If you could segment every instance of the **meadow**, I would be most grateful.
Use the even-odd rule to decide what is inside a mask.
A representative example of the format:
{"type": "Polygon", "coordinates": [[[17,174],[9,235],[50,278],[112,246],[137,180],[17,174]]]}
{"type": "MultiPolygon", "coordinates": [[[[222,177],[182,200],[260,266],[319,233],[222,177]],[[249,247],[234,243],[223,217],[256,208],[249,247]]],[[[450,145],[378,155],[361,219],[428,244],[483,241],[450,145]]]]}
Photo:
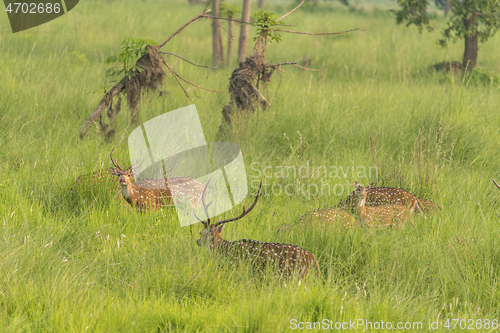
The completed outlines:
{"type": "MultiPolygon", "coordinates": [[[[272,108],[236,117],[229,140],[241,146],[252,192],[247,202],[253,200],[256,180],[263,177],[265,187],[256,208],[245,218],[227,225],[223,236],[230,241],[243,238],[297,244],[317,256],[323,276],[286,283],[261,274],[252,274],[249,268],[222,265],[196,244],[202,224],[181,227],[173,211],[145,214],[132,210],[110,186],[96,185],[75,191],[76,177],[112,165],[108,155],[113,147],[120,162],[128,161],[127,133],[127,108],[119,113],[116,138],[108,143],[93,126],[84,140],[77,140],[80,127],[112,84],[105,76],[107,56],[118,53],[121,41],[131,36],[162,41],[203,9],[203,5],[190,6],[185,0],[103,1],[87,0],[58,20],[12,35],[6,15],[0,15],[0,324],[1,332],[285,332],[295,328],[291,323],[320,321],[347,322],[360,319],[375,322],[408,323],[421,322],[424,330],[437,319],[442,332],[447,319],[472,320],[475,327],[492,332],[491,321],[500,319],[500,192],[490,179],[500,179],[500,35],[480,46],[477,73],[464,76],[433,72],[429,67],[441,61],[461,60],[463,48],[461,41],[444,49],[437,44],[439,29],[429,33],[397,25],[387,6],[359,5],[356,11],[329,5],[322,10],[298,11],[285,20],[297,30],[313,32],[340,31],[366,25],[367,29],[335,36],[305,36],[284,34],[282,42],[268,45],[268,62],[298,61],[311,54],[311,67],[329,69],[318,73],[285,66],[282,72],[276,72],[268,89],[272,108]],[[353,190],[352,181],[403,188],[419,197],[435,201],[443,209],[425,217],[415,216],[415,227],[371,231],[362,229],[347,231],[333,226],[291,234],[275,232],[282,223],[294,223],[300,215],[316,208],[333,206],[353,190]],[[308,166],[347,172],[287,174],[280,171],[308,166]],[[279,191],[291,183],[292,192],[279,191]],[[371,168],[372,174],[357,172],[371,168]]],[[[190,102],[170,76],[161,89],[169,93],[147,96],[140,107],[140,122],[186,105],[196,104],[207,142],[215,141],[223,106],[229,102],[229,95],[199,90],[190,102]]],[[[211,64],[210,21],[196,21],[168,43],[168,50],[201,64],[211,64]]],[[[231,69],[212,70],[199,68],[166,56],[180,74],[199,85],[226,91],[231,69]]],[[[269,2],[268,10],[281,14],[291,9],[288,1],[269,2]]],[[[435,25],[442,28],[447,22],[436,12],[435,25]]],[[[236,216],[241,206],[223,216],[236,216]]]]}

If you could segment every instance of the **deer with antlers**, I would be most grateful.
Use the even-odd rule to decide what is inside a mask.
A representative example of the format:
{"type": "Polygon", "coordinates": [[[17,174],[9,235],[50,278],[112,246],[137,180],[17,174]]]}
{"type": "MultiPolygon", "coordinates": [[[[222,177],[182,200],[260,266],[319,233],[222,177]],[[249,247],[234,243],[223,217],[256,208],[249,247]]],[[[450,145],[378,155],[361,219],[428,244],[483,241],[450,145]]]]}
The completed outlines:
{"type": "Polygon", "coordinates": [[[145,179],[134,183],[134,178],[132,170],[137,167],[142,159],[142,154],[138,162],[134,164],[127,169],[123,169],[112,157],[113,149],[110,154],[111,161],[116,168],[109,168],[110,172],[113,176],[118,177],[124,199],[133,207],[137,207],[143,212],[148,209],[158,210],[164,206],[173,204],[174,199],[190,200],[193,205],[197,206],[204,188],[202,184],[190,177],[170,177],[162,179],[145,179]]]}
{"type": "MultiPolygon", "coordinates": [[[[223,239],[221,235],[226,223],[238,220],[242,218],[250,212],[256,205],[261,192],[262,180],[257,195],[252,205],[247,210],[243,206],[243,211],[239,216],[224,220],[211,224],[208,208],[213,201],[206,205],[205,202],[205,193],[202,197],[203,206],[207,217],[206,221],[201,220],[195,213],[196,218],[205,226],[200,233],[200,237],[197,241],[197,244],[206,246],[212,255],[221,256],[233,264],[237,264],[241,260],[249,260],[256,270],[262,270],[269,266],[276,268],[280,275],[289,278],[295,273],[302,279],[312,270],[316,270],[320,273],[318,262],[314,255],[298,246],[290,244],[260,242],[255,240],[245,239],[234,241],[228,241],[223,239]]],[[[205,192],[208,185],[209,180],[206,185],[204,191],[205,192]]]]}
{"type": "Polygon", "coordinates": [[[409,218],[412,225],[413,225],[413,221],[411,219],[412,210],[405,206],[397,204],[392,204],[375,207],[366,207],[366,201],[368,194],[368,190],[374,186],[371,184],[367,187],[354,182],[355,192],[359,199],[358,206],[358,211],[361,224],[367,227],[380,227],[397,226],[405,223],[409,218]]]}

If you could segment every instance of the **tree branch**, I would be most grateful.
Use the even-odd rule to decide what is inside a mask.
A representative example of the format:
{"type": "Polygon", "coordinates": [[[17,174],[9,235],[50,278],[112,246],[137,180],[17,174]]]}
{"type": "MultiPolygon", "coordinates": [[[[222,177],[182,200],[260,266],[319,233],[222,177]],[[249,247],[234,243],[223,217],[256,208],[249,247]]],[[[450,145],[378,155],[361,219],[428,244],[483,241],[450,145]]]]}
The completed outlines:
{"type": "Polygon", "coordinates": [[[214,19],[212,19],[212,18],[208,16],[203,16],[208,19],[212,22],[218,26],[227,33],[228,33],[228,34],[232,39],[232,35],[230,35],[228,31],[219,23],[214,19]]]}
{"type": "Polygon", "coordinates": [[[191,101],[192,101],[184,87],[183,87],[181,83],[178,79],[175,72],[168,64],[163,58],[162,61],[167,67],[174,77],[184,92],[187,98],[191,101]]]}
{"type": "Polygon", "coordinates": [[[172,55],[181,59],[195,66],[212,69],[220,69],[220,67],[214,67],[203,65],[196,64],[186,59],[179,55],[169,52],[164,51],[160,51],[161,55],[162,54],[172,55]]]}
{"type": "Polygon", "coordinates": [[[200,86],[197,85],[184,78],[174,71],[175,75],[185,82],[195,87],[205,90],[214,92],[225,93],[230,93],[227,91],[221,91],[208,88],[200,86]]]}
{"type": "Polygon", "coordinates": [[[277,22],[281,20],[292,13],[300,7],[305,1],[306,0],[302,0],[302,2],[296,7],[286,14],[281,17],[277,19],[277,22]]]}
{"type": "Polygon", "coordinates": [[[278,67],[282,65],[293,65],[298,63],[296,62],[286,62],[282,63],[274,64],[266,65],[266,67],[278,67]]]}
{"type": "Polygon", "coordinates": [[[184,91],[187,97],[191,100],[188,95],[187,92],[182,85],[179,80],[180,79],[185,82],[195,87],[209,91],[223,93],[229,93],[225,91],[220,91],[207,88],[200,86],[197,85],[184,78],[179,74],[172,69],[164,60],[163,63],[167,66],[169,70],[176,79],[177,81],[184,91]]]}
{"type": "Polygon", "coordinates": [[[91,125],[101,114],[105,109],[109,102],[116,96],[122,92],[125,87],[124,79],[125,81],[129,77],[124,77],[121,81],[108,91],[105,95],[101,100],[98,105],[90,116],[86,120],[79,130],[79,136],[82,140],[91,125]]]}
{"type": "Polygon", "coordinates": [[[240,20],[231,18],[220,17],[204,15],[203,17],[213,19],[219,19],[223,20],[232,21],[244,24],[249,24],[251,23],[240,20]]]}
{"type": "Polygon", "coordinates": [[[206,9],[206,7],[202,14],[200,14],[194,17],[180,28],[169,37],[162,43],[160,44],[158,48],[160,48],[164,46],[167,43],[176,35],[179,33],[190,24],[200,18],[204,17],[206,13],[207,13],[212,10],[210,9],[206,9]]]}
{"type": "Polygon", "coordinates": [[[295,64],[292,66],[298,67],[305,70],[314,71],[325,71],[328,70],[324,68],[322,69],[316,69],[304,67],[297,64],[295,64]]]}
{"type": "Polygon", "coordinates": [[[296,67],[298,67],[305,70],[316,71],[324,71],[328,69],[314,69],[301,66],[296,63],[298,62],[283,62],[285,63],[280,63],[276,64],[266,65],[266,67],[278,67],[278,68],[282,66],[283,65],[292,65],[296,67]]]}
{"type": "Polygon", "coordinates": [[[339,32],[325,33],[311,33],[307,32],[293,31],[277,29],[273,30],[274,31],[290,33],[308,35],[335,35],[342,34],[355,31],[366,31],[363,27],[365,26],[361,26],[356,28],[339,32]]]}
{"type": "Polygon", "coordinates": [[[263,95],[252,83],[250,83],[252,87],[257,93],[270,107],[272,106],[263,95]]]}

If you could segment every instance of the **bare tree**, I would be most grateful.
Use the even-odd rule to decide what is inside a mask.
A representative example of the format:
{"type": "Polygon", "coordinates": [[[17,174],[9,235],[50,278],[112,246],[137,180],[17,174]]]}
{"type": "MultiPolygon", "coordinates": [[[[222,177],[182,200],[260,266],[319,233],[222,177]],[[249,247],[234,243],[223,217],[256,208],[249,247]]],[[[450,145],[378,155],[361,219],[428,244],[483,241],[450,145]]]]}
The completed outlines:
{"type": "MultiPolygon", "coordinates": [[[[241,27],[239,43],[239,47],[238,60],[240,63],[245,61],[246,58],[248,42],[249,26],[248,24],[242,23],[241,27]]],[[[250,23],[251,0],[243,0],[242,19],[243,22],[250,23]]]]}
{"type": "Polygon", "coordinates": [[[228,31],[227,29],[228,34],[227,55],[227,66],[231,67],[233,63],[233,44],[234,22],[239,20],[235,20],[234,17],[238,12],[239,14],[239,9],[235,5],[229,4],[226,2],[222,2],[220,6],[220,16],[224,19],[228,21],[228,31]]]}
{"type": "Polygon", "coordinates": [[[220,18],[220,0],[212,0],[213,11],[215,18],[212,19],[212,38],[213,60],[213,66],[219,66],[223,64],[224,60],[222,41],[221,28],[220,21],[219,16],[220,18]]]}
{"type": "Polygon", "coordinates": [[[234,24],[233,17],[232,13],[227,17],[231,20],[227,23],[229,24],[228,31],[228,35],[227,56],[227,66],[231,66],[233,62],[233,38],[234,24]]]}
{"type": "Polygon", "coordinates": [[[444,17],[446,18],[448,14],[450,9],[451,9],[451,0],[445,0],[444,9],[443,8],[444,12],[444,17]]]}

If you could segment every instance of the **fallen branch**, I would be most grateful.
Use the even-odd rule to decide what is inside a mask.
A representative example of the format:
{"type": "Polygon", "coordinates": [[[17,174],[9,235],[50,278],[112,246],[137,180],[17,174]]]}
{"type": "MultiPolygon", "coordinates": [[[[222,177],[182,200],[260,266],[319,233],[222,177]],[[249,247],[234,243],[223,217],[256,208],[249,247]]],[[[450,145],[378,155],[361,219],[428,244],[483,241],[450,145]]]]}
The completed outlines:
{"type": "Polygon", "coordinates": [[[92,123],[94,123],[100,115],[105,109],[114,97],[120,94],[125,88],[125,80],[128,80],[128,77],[124,77],[121,81],[106,93],[92,113],[86,120],[79,130],[79,136],[81,140],[84,137],[92,123]]]}

